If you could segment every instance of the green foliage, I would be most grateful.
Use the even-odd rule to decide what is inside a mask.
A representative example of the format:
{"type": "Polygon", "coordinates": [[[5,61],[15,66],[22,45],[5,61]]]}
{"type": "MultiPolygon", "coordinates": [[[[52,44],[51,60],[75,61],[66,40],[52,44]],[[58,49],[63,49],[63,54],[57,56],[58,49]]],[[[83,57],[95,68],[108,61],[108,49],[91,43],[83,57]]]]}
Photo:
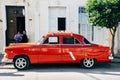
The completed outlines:
{"type": "Polygon", "coordinates": [[[88,0],[86,7],[86,12],[88,13],[89,17],[89,22],[93,24],[94,26],[98,26],[110,28],[117,27],[118,26],[118,22],[120,22],[120,0],[88,0]]]}
{"type": "Polygon", "coordinates": [[[86,12],[88,13],[89,17],[89,22],[92,23],[93,26],[105,27],[109,29],[112,36],[112,37],[111,44],[112,42],[111,48],[111,52],[113,55],[114,57],[114,43],[115,35],[118,25],[118,24],[120,21],[120,0],[88,0],[86,7],[86,12]]]}

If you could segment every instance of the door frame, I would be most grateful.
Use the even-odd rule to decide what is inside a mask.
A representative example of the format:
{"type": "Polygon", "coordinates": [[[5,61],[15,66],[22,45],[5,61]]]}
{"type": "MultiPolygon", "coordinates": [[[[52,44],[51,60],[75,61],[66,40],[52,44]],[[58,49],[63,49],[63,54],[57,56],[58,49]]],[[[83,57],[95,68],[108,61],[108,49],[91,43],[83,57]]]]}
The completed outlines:
{"type": "Polygon", "coordinates": [[[25,11],[25,10],[24,6],[6,6],[6,19],[7,21],[6,20],[7,24],[6,28],[7,26],[5,33],[6,31],[6,46],[10,46],[8,45],[15,42],[14,39],[14,35],[19,31],[22,33],[23,30],[25,30],[25,16],[23,10],[25,11]]]}
{"type": "Polygon", "coordinates": [[[28,18],[27,20],[28,16],[27,14],[28,14],[27,10],[28,12],[28,7],[27,3],[24,4],[19,5],[13,4],[5,4],[1,7],[4,7],[2,8],[3,20],[3,27],[4,25],[3,30],[3,40],[4,40],[3,44],[3,48],[6,47],[6,32],[5,32],[7,28],[7,21],[6,10],[6,6],[23,6],[25,10],[25,26],[27,34],[28,34],[28,18]]]}

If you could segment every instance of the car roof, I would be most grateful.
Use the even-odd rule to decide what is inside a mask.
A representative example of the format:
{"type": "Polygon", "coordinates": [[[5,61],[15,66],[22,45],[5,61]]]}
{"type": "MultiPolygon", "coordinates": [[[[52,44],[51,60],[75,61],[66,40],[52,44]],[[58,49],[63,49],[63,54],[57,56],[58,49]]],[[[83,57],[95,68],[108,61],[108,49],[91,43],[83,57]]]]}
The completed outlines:
{"type": "Polygon", "coordinates": [[[76,33],[70,32],[50,32],[45,35],[46,36],[75,36],[84,37],[81,35],[76,33]]]}

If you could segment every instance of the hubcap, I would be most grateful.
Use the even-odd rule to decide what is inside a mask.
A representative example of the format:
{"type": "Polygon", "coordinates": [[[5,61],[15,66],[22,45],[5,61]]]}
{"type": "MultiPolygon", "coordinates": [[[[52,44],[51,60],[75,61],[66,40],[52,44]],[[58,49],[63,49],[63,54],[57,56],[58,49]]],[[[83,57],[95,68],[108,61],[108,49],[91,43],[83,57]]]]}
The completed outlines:
{"type": "Polygon", "coordinates": [[[94,64],[94,59],[90,58],[85,58],[83,62],[84,66],[89,68],[93,66],[94,64]]]}
{"type": "Polygon", "coordinates": [[[23,58],[18,58],[15,63],[16,67],[20,69],[21,69],[25,68],[27,63],[25,59],[23,58]]]}

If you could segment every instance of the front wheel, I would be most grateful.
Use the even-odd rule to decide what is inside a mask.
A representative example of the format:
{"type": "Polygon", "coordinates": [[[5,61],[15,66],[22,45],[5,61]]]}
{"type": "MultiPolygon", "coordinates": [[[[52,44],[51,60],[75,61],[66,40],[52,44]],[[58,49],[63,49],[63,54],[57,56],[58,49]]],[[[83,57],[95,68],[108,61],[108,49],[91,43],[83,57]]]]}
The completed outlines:
{"type": "Polygon", "coordinates": [[[81,63],[82,67],[85,68],[89,69],[94,67],[96,63],[96,60],[92,58],[84,58],[81,63]]]}
{"type": "Polygon", "coordinates": [[[13,62],[14,63],[14,67],[19,70],[23,70],[28,68],[30,63],[28,58],[24,56],[19,56],[15,58],[13,62]]]}

